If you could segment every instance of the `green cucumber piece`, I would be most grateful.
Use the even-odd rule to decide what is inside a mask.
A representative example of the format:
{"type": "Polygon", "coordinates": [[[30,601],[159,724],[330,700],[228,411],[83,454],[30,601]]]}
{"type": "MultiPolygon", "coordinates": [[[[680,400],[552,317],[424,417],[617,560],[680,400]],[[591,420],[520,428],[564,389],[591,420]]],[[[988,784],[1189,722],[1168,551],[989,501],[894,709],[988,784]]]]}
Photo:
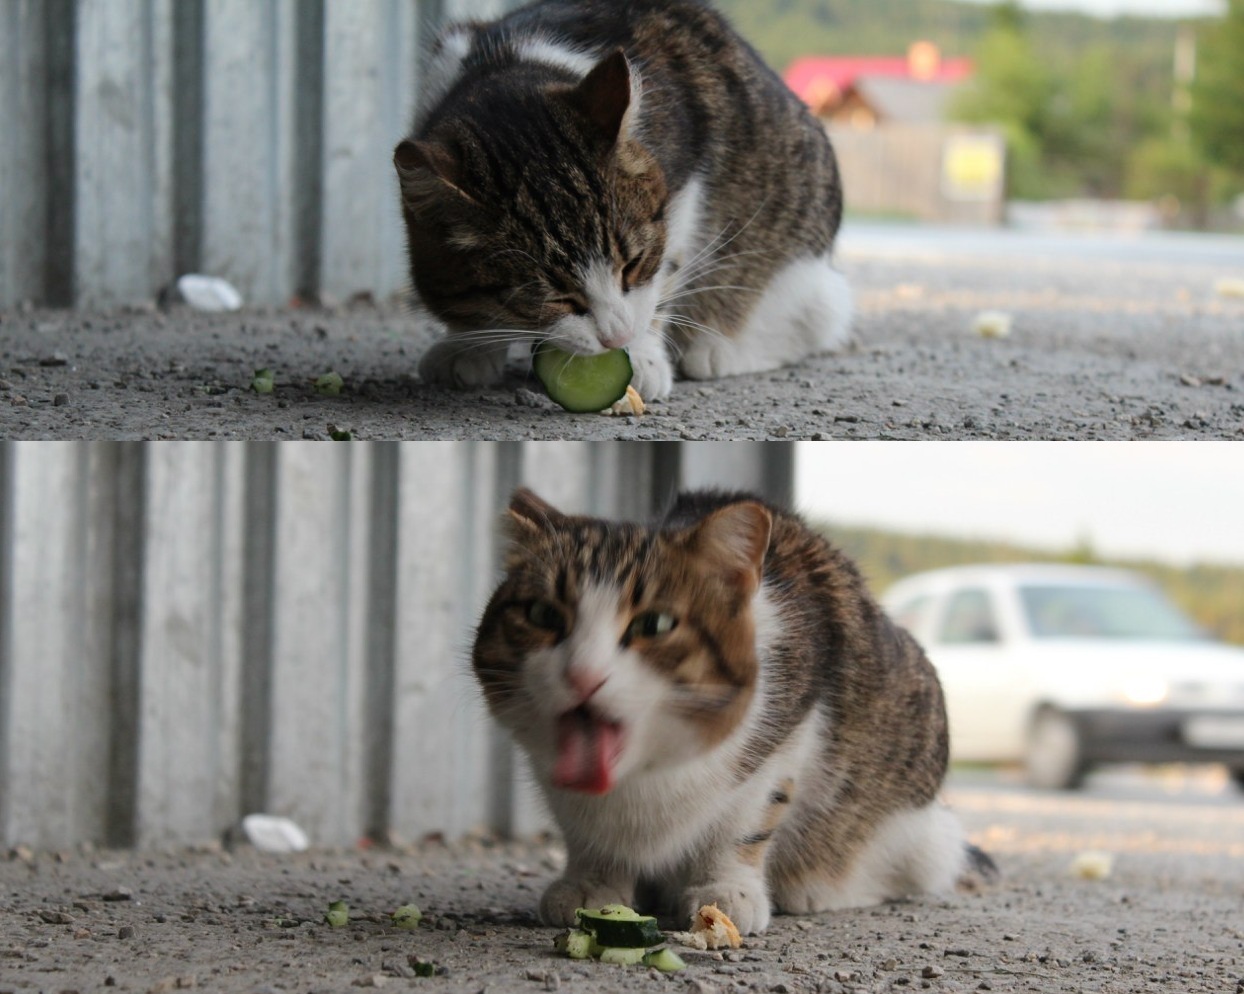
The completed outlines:
{"type": "Polygon", "coordinates": [[[601,949],[599,958],[602,963],[609,963],[621,965],[634,965],[642,962],[645,958],[645,952],[644,948],[620,947],[606,947],[601,949]]]}
{"type": "Polygon", "coordinates": [[[569,929],[555,937],[555,950],[573,959],[589,959],[599,951],[595,938],[591,932],[579,929],[569,929]]]}
{"type": "Polygon", "coordinates": [[[391,918],[394,927],[405,930],[413,930],[417,928],[423,916],[419,908],[413,904],[408,904],[400,907],[393,912],[391,918]]]}
{"type": "Polygon", "coordinates": [[[686,962],[676,953],[667,947],[646,952],[642,959],[642,963],[646,966],[654,968],[662,972],[676,972],[686,968],[686,962]]]}
{"type": "Polygon", "coordinates": [[[325,914],[325,921],[330,927],[337,928],[343,927],[348,924],[349,918],[349,911],[348,906],[345,901],[339,900],[330,903],[325,914]]]}
{"type": "Polygon", "coordinates": [[[533,357],[533,369],[545,388],[550,398],[568,411],[575,413],[601,412],[624,396],[633,376],[633,370],[629,356],[624,350],[617,349],[593,356],[579,356],[547,343],[536,346],[533,357]]]}
{"type": "Polygon", "coordinates": [[[660,944],[663,940],[656,918],[639,914],[632,909],[622,905],[607,905],[599,909],[578,909],[577,914],[580,926],[594,934],[598,943],[603,947],[644,948],[660,944]]]}

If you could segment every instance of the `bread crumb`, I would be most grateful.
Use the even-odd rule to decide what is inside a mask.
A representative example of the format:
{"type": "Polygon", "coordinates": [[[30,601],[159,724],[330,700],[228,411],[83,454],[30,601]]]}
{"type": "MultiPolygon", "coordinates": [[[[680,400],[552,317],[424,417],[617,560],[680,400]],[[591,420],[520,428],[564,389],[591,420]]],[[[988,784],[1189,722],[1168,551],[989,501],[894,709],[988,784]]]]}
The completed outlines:
{"type": "Polygon", "coordinates": [[[692,927],[692,935],[703,935],[706,949],[739,948],[742,944],[742,938],[737,928],[730,919],[716,904],[702,906],[693,916],[692,927]]]}
{"type": "Polygon", "coordinates": [[[629,415],[642,416],[645,412],[646,406],[639,392],[633,386],[628,385],[624,396],[617,401],[609,408],[600,413],[607,415],[629,415]]]}

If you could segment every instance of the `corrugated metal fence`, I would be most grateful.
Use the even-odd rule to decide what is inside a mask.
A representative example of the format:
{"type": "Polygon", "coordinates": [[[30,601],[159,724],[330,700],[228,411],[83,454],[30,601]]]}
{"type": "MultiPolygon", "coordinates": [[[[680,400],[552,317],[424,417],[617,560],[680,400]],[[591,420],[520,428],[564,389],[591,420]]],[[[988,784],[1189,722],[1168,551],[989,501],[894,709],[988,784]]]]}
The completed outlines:
{"type": "Polygon", "coordinates": [[[28,301],[57,305],[107,306],[149,300],[183,272],[206,272],[232,280],[250,303],[280,304],[301,293],[344,298],[361,291],[386,296],[405,285],[405,258],[390,151],[409,126],[417,91],[419,59],[437,24],[446,19],[492,16],[515,4],[510,0],[0,0],[0,308],[28,301]]]}
{"type": "Polygon", "coordinates": [[[472,627],[495,580],[495,524],[512,488],[523,481],[565,509],[633,518],[650,515],[679,484],[745,486],[779,499],[790,496],[792,449],[782,445],[642,443],[423,443],[396,445],[172,443],[156,445],[9,443],[0,453],[0,842],[54,848],[85,842],[153,847],[216,839],[248,811],[290,815],[321,845],[345,845],[368,833],[455,835],[481,826],[521,834],[544,824],[516,769],[514,753],[488,723],[466,663],[472,627]]]}

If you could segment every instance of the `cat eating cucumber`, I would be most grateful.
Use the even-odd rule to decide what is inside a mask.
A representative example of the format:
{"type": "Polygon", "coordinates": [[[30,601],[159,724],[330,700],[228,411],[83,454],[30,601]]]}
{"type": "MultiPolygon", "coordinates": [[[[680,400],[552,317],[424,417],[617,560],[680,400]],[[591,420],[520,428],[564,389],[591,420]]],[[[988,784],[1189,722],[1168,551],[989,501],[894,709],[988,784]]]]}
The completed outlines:
{"type": "Polygon", "coordinates": [[[625,395],[633,377],[633,369],[628,354],[623,349],[615,349],[596,355],[577,355],[546,342],[536,346],[533,353],[533,370],[544,386],[550,398],[571,413],[599,412],[608,409],[625,395]]]}

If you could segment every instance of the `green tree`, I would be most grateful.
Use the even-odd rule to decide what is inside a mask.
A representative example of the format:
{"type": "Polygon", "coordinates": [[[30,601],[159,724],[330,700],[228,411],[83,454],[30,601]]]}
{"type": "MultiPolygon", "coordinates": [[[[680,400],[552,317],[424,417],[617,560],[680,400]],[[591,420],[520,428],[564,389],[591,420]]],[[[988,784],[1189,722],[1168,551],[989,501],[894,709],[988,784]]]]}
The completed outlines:
{"type": "Polygon", "coordinates": [[[1006,3],[995,7],[992,26],[981,39],[975,58],[976,72],[972,80],[959,94],[952,109],[953,116],[965,122],[994,124],[1002,129],[1008,144],[1010,194],[1021,197],[1039,197],[1045,194],[1046,183],[1042,171],[1043,141],[1048,130],[1048,114],[1055,97],[1055,82],[1028,35],[1025,18],[1014,3],[1006,3]]]}
{"type": "Polygon", "coordinates": [[[1193,136],[1208,160],[1238,174],[1244,174],[1244,0],[1229,0],[1225,18],[1211,23],[1207,31],[1201,32],[1198,74],[1192,88],[1192,108],[1189,122],[1193,136]]]}

